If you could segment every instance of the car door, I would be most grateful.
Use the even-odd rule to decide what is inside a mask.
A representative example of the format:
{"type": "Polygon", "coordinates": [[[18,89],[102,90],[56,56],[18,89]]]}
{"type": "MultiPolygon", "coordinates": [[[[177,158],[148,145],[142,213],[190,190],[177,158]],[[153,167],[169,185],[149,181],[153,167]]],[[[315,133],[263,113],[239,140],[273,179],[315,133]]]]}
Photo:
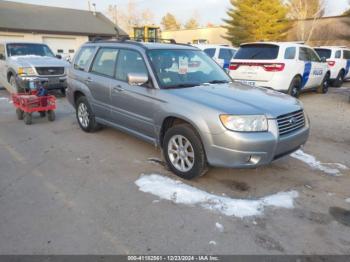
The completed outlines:
{"type": "Polygon", "coordinates": [[[229,69],[230,63],[234,56],[234,51],[232,49],[226,48],[220,48],[218,58],[218,62],[223,68],[227,70],[229,69]]]}
{"type": "Polygon", "coordinates": [[[89,74],[85,80],[87,86],[88,86],[92,96],[92,103],[96,117],[99,117],[107,120],[111,120],[111,101],[110,97],[111,93],[111,88],[112,80],[114,76],[116,60],[117,60],[118,50],[117,48],[105,47],[101,47],[97,52],[90,68],[89,74]]]}
{"type": "Polygon", "coordinates": [[[301,47],[299,49],[299,61],[303,63],[302,68],[302,89],[306,89],[312,87],[314,79],[311,73],[312,71],[312,64],[310,55],[307,49],[309,48],[301,47]]]}
{"type": "Polygon", "coordinates": [[[345,61],[345,77],[346,79],[350,77],[350,50],[344,50],[343,53],[343,57],[345,61]]]}
{"type": "Polygon", "coordinates": [[[118,56],[116,68],[115,78],[112,82],[111,90],[112,118],[114,123],[147,140],[153,141],[155,138],[155,125],[153,120],[154,112],[154,102],[153,95],[156,90],[143,85],[142,86],[130,85],[128,83],[128,73],[136,73],[149,75],[145,62],[141,54],[137,50],[120,49],[118,56]]]}

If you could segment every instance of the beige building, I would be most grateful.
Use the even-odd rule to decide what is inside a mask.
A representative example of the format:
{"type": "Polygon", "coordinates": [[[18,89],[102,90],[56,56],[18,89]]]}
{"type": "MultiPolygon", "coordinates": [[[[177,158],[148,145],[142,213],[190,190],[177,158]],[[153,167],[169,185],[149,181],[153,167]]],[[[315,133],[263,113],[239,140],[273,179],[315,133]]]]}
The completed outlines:
{"type": "Polygon", "coordinates": [[[124,31],[117,27],[107,18],[99,12],[94,12],[65,8],[61,8],[19,3],[6,1],[0,1],[0,41],[23,41],[44,43],[48,44],[55,54],[59,54],[63,56],[73,56],[76,50],[84,43],[96,37],[110,38],[118,35],[127,35],[124,31]]]}
{"type": "Polygon", "coordinates": [[[188,29],[176,30],[166,31],[162,31],[161,36],[164,39],[175,39],[177,42],[182,43],[193,43],[196,41],[201,40],[205,40],[210,44],[229,44],[231,43],[222,37],[226,34],[226,29],[222,27],[206,27],[208,28],[188,29]]]}

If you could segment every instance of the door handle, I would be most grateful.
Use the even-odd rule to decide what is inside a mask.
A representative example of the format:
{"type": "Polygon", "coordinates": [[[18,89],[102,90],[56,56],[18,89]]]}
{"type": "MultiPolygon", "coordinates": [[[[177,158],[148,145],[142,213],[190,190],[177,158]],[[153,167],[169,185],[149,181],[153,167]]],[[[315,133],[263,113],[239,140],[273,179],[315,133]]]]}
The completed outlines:
{"type": "Polygon", "coordinates": [[[113,89],[113,92],[122,92],[126,89],[122,88],[119,84],[118,86],[113,87],[112,91],[113,89]]]}
{"type": "Polygon", "coordinates": [[[90,83],[93,81],[90,77],[89,77],[85,79],[85,82],[90,83]]]}

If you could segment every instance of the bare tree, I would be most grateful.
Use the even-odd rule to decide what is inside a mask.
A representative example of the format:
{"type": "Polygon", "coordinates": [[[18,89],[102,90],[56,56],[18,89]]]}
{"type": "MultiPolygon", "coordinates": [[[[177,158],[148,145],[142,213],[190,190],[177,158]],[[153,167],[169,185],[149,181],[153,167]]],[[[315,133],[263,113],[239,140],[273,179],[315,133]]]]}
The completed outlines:
{"type": "Polygon", "coordinates": [[[106,11],[106,15],[110,18],[112,22],[116,24],[128,32],[131,32],[133,27],[138,26],[148,25],[154,23],[154,15],[151,10],[147,9],[141,10],[137,7],[135,0],[129,0],[126,7],[119,7],[115,5],[109,5],[106,11]]]}
{"type": "Polygon", "coordinates": [[[324,0],[290,0],[290,7],[289,18],[296,21],[295,22],[296,38],[301,41],[309,42],[313,34],[315,26],[317,25],[317,21],[324,15],[325,11],[325,5],[324,0]],[[311,25],[305,22],[306,19],[311,19],[312,21],[311,25]]]}

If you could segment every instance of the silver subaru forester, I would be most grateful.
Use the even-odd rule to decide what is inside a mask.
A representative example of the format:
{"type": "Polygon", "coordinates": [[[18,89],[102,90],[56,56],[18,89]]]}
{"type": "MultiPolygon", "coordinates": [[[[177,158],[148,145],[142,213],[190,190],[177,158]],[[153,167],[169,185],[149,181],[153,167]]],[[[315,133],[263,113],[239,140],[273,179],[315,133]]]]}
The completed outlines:
{"type": "Polygon", "coordinates": [[[175,44],[143,43],[127,41],[104,41],[88,42],[81,47],[74,60],[68,74],[67,98],[76,109],[76,116],[81,129],[89,133],[98,129],[100,125],[110,126],[138,137],[161,148],[169,168],[177,175],[187,180],[205,174],[209,166],[215,166],[233,168],[253,168],[267,164],[276,159],[294,152],[307,142],[309,134],[309,121],[299,101],[287,95],[264,88],[254,87],[234,83],[224,70],[209,57],[197,48],[185,45],[175,44]]]}

